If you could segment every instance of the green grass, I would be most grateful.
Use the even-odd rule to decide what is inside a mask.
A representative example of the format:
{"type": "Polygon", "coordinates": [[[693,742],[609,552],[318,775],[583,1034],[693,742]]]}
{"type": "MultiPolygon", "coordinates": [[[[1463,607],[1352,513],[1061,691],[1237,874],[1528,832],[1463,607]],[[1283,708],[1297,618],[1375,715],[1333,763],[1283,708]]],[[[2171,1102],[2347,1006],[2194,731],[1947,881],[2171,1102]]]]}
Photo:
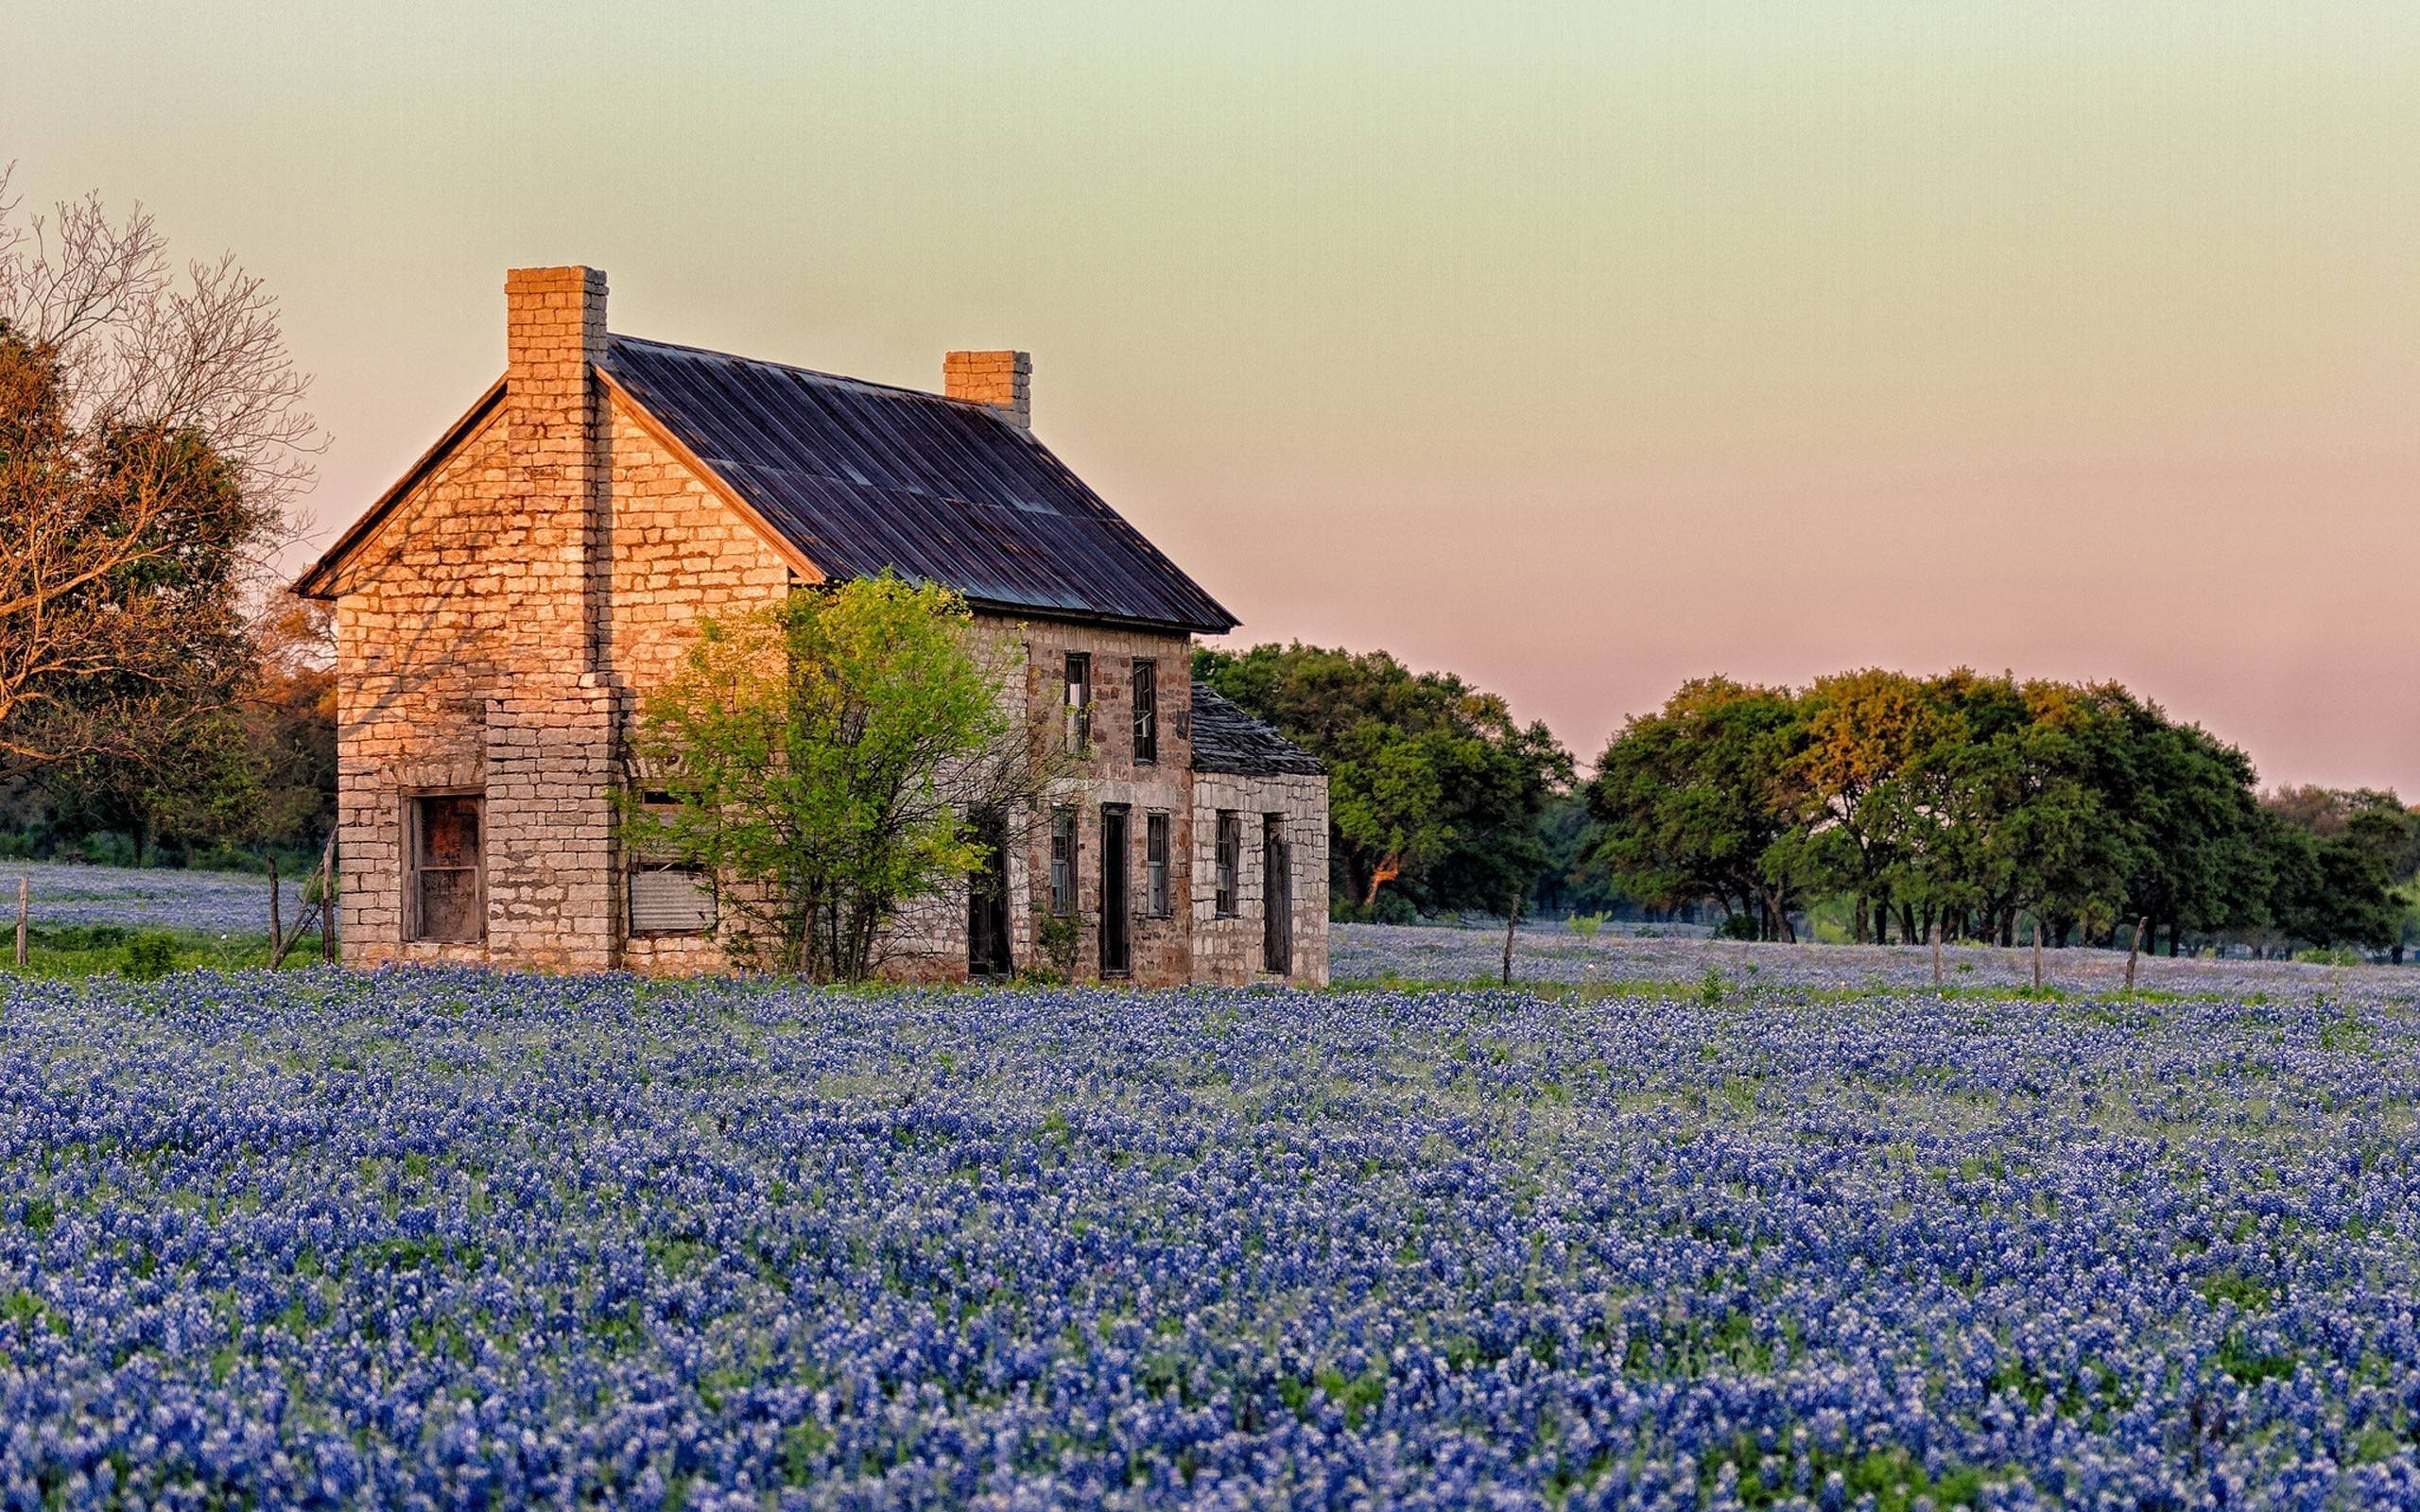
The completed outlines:
{"type": "MultiPolygon", "coordinates": [[[[13,966],[13,929],[0,928],[0,976],[22,975],[37,978],[78,980],[109,973],[143,979],[193,969],[229,971],[268,966],[270,945],[266,933],[216,935],[195,931],[130,928],[106,924],[37,926],[28,930],[26,966],[21,973],[13,966]]],[[[312,934],[291,951],[285,961],[288,970],[314,963],[318,958],[318,937],[312,934]]]]}

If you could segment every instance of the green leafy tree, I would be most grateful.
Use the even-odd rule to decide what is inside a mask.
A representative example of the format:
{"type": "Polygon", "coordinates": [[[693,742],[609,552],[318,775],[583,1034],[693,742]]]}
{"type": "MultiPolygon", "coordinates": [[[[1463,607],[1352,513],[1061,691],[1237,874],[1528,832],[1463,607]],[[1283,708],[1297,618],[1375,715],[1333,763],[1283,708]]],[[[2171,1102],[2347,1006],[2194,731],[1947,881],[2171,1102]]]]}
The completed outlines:
{"type": "Polygon", "coordinates": [[[938,587],[909,585],[889,576],[793,593],[786,602],[730,622],[705,621],[673,678],[644,699],[635,747],[658,804],[625,796],[623,832],[634,850],[701,868],[718,880],[720,941],[739,964],[826,981],[866,979],[880,967],[889,928],[906,907],[960,883],[985,864],[968,816],[994,813],[1009,825],[1029,823],[1056,773],[1033,730],[1004,713],[1013,669],[987,652],[961,600],[938,587]]]}
{"type": "Polygon", "coordinates": [[[1571,759],[1541,723],[1518,724],[1501,698],[1475,690],[1449,674],[1411,672],[1384,652],[1357,654],[1298,644],[1262,644],[1240,654],[1203,648],[1195,653],[1194,675],[1324,762],[1330,784],[1332,888],[1341,911],[1376,912],[1383,890],[1417,911],[1469,908],[1495,913],[1523,906],[1549,862],[1538,827],[1547,800],[1572,781],[1571,759]]]}
{"type": "Polygon", "coordinates": [[[2271,905],[2277,931],[2285,937],[2324,947],[2345,945],[2386,951],[2402,943],[2406,903],[2397,890],[2399,869],[2411,840],[2413,817],[2393,792],[2305,788],[2272,794],[2261,804],[2272,880],[2271,905]]]}
{"type": "Polygon", "coordinates": [[[1599,827],[1591,855],[1627,888],[1664,906],[1705,897],[1722,899],[1735,915],[1754,920],[1763,938],[1792,939],[1791,881],[1805,871],[1806,833],[1794,808],[1789,775],[1806,742],[1797,704],[1789,693],[1712,678],[1686,682],[1656,713],[1632,718],[1609,745],[1584,792],[1588,812],[1599,827]]]}
{"type": "Polygon", "coordinates": [[[1868,669],[1819,679],[1798,700],[1804,740],[1789,771],[1805,837],[1796,863],[1807,885],[1847,892],[1856,900],[1856,936],[1865,938],[1869,918],[1876,939],[1887,936],[1893,884],[1925,836],[1921,799],[1908,790],[1908,778],[1920,762],[1958,737],[1957,727],[1921,680],[1902,673],[1868,669]]]}

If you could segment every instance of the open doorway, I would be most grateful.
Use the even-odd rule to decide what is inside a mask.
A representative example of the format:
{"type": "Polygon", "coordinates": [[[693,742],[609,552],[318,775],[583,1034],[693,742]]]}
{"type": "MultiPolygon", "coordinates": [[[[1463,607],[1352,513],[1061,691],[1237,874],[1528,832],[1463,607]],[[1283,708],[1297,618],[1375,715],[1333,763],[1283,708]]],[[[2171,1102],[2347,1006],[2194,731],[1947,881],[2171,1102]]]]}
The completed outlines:
{"type": "Polygon", "coordinates": [[[1102,809],[1100,967],[1103,976],[1123,975],[1131,971],[1130,815],[1125,805],[1104,805],[1102,809]]]}
{"type": "Polygon", "coordinates": [[[968,971],[972,977],[1003,977],[1014,974],[1011,935],[1008,837],[1005,817],[995,810],[984,810],[972,816],[973,836],[984,858],[984,869],[969,877],[968,971]]]}
{"type": "Polygon", "coordinates": [[[1284,815],[1264,816],[1263,857],[1264,861],[1264,971],[1280,975],[1291,974],[1292,897],[1290,848],[1287,838],[1284,815]]]}

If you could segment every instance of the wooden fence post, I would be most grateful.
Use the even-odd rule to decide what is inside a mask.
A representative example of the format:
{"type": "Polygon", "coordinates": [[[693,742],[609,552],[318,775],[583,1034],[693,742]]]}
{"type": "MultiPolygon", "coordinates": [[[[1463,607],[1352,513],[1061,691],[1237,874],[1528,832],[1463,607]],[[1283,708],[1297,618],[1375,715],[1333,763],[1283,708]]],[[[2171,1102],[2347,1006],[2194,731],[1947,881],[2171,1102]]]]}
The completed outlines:
{"type": "Polygon", "coordinates": [[[2125,973],[2125,989],[2131,994],[2135,988],[2137,962],[2148,920],[2147,917],[2138,917],[2135,926],[2125,973]]]}
{"type": "MultiPolygon", "coordinates": [[[[315,885],[320,890],[317,905],[320,913],[320,953],[323,959],[333,959],[332,936],[334,915],[332,899],[335,837],[333,833],[323,850],[320,864],[307,882],[299,903],[293,933],[275,945],[270,964],[272,970],[279,968],[284,958],[302,939],[304,926],[314,906],[312,888],[315,885]]],[[[274,893],[274,872],[272,864],[273,897],[274,893]]]]}
{"type": "Polygon", "coordinates": [[[273,971],[284,956],[280,896],[280,879],[275,858],[273,854],[268,857],[270,954],[269,968],[273,971]]]}
{"type": "Polygon", "coordinates": [[[333,868],[336,847],[336,834],[333,829],[323,850],[320,868],[321,902],[320,955],[323,962],[332,962],[338,958],[334,926],[336,922],[334,876],[333,868]]]}
{"type": "Polygon", "coordinates": [[[1937,920],[1932,925],[1929,933],[1931,952],[1933,983],[1937,995],[1944,988],[1942,953],[1943,943],[1943,931],[1941,923],[1937,920]]]}
{"type": "Polygon", "coordinates": [[[28,930],[30,889],[28,877],[21,876],[18,891],[17,911],[14,944],[14,960],[16,969],[22,971],[26,968],[28,956],[28,930]]]}
{"type": "Polygon", "coordinates": [[[2042,937],[2043,926],[2041,916],[2036,912],[2032,919],[2032,987],[2037,991],[2043,987],[2042,937]]]}

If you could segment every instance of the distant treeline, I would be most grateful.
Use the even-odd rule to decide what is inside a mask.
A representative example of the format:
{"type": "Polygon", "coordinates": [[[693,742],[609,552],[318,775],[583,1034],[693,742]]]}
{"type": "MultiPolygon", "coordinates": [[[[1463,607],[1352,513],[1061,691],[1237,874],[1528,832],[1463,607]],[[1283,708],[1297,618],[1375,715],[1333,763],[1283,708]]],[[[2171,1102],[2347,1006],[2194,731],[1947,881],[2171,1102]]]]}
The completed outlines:
{"type": "Polygon", "coordinates": [[[1324,760],[1330,769],[1335,902],[1340,917],[1386,919],[1461,911],[1608,911],[1712,904],[1737,936],[1794,940],[1822,914],[1857,940],[1962,939],[2114,944],[2141,930],[2174,950],[2187,938],[2398,951],[2411,908],[2405,885],[2420,867],[2420,821],[2392,792],[2301,789],[2262,796],[2245,753],[2113,683],[2069,684],[1956,672],[1930,679],[1871,669],[1822,679],[1801,691],[1705,679],[1684,685],[1659,712],[1629,720],[1584,783],[1544,725],[1515,723],[1501,700],[1445,674],[1413,673],[1385,654],[1268,644],[1241,653],[1200,652],[1196,673],[1324,760]]]}

